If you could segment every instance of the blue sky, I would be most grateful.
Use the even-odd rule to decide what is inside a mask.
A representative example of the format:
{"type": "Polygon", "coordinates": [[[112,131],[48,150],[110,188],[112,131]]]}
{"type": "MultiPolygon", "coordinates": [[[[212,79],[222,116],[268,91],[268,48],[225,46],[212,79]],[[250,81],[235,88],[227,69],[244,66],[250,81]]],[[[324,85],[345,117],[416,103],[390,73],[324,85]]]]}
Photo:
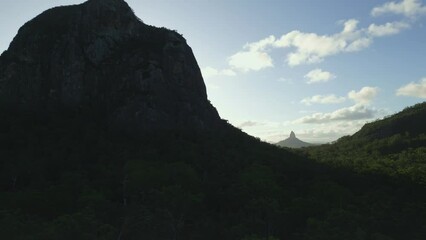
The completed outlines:
{"type": "MultiPolygon", "coordinates": [[[[209,98],[222,117],[249,134],[270,142],[275,142],[286,138],[292,129],[303,140],[313,142],[327,142],[355,132],[365,123],[397,112],[406,107],[426,100],[426,69],[424,63],[426,52],[426,2],[422,0],[377,0],[363,1],[341,0],[179,0],[127,0],[137,15],[147,24],[174,29],[183,35],[193,50],[204,76],[209,98]]],[[[84,2],[80,0],[1,0],[0,5],[0,52],[5,50],[20,26],[47,8],[84,2]]]]}

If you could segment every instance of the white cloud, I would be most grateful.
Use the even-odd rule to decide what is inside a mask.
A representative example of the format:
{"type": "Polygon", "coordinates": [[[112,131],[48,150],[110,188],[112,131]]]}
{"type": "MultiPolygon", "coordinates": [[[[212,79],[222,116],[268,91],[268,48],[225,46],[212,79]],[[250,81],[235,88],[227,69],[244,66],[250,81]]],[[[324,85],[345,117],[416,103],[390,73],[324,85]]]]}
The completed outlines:
{"type": "MultiPolygon", "coordinates": [[[[327,57],[343,53],[357,52],[369,47],[375,38],[398,34],[403,30],[410,27],[409,21],[389,22],[379,25],[373,23],[365,28],[358,28],[359,21],[355,19],[349,19],[342,23],[343,27],[341,31],[331,34],[321,34],[305,32],[298,30],[294,30],[284,34],[280,37],[276,37],[271,35],[256,42],[248,43],[243,46],[242,50],[234,54],[227,59],[230,69],[236,73],[240,72],[257,71],[274,66],[273,59],[269,53],[272,49],[291,48],[286,57],[286,61],[289,66],[296,66],[304,64],[309,64],[318,63],[322,61],[327,57]]],[[[418,0],[405,0],[398,2],[389,2],[374,8],[370,13],[375,16],[387,13],[401,14],[408,17],[414,17],[422,14],[426,14],[426,7],[418,0]]]]}
{"type": "Polygon", "coordinates": [[[219,75],[219,70],[216,69],[211,67],[204,67],[206,68],[202,68],[201,71],[204,78],[208,78],[219,75]]]}
{"type": "Polygon", "coordinates": [[[204,67],[206,68],[202,68],[201,70],[203,77],[207,79],[208,78],[219,76],[234,76],[237,74],[231,69],[225,69],[219,70],[212,67],[204,67]]]}
{"type": "Polygon", "coordinates": [[[365,105],[370,103],[374,98],[377,94],[379,89],[376,87],[370,87],[366,86],[368,87],[364,87],[359,91],[357,92],[353,90],[348,93],[348,98],[352,99],[353,100],[358,104],[362,104],[365,105]]]}
{"type": "Polygon", "coordinates": [[[426,13],[426,7],[422,4],[420,0],[403,0],[399,2],[388,2],[380,6],[376,7],[372,9],[371,14],[374,16],[379,16],[385,14],[394,14],[403,15],[410,18],[418,16],[426,13]]]}
{"type": "Polygon", "coordinates": [[[318,68],[316,69],[315,69],[306,74],[305,77],[306,78],[308,79],[307,83],[309,84],[313,83],[326,82],[336,77],[331,73],[318,68]]]}
{"type": "Polygon", "coordinates": [[[273,63],[272,59],[267,53],[258,51],[242,51],[244,52],[239,52],[229,57],[228,62],[231,67],[244,72],[247,72],[251,70],[256,71],[258,71],[265,68],[272,67],[273,67],[273,63]]]}
{"type": "Polygon", "coordinates": [[[397,89],[396,94],[398,96],[409,96],[421,98],[426,98],[426,78],[424,78],[417,83],[412,82],[406,85],[401,87],[402,88],[397,89]]]}
{"type": "Polygon", "coordinates": [[[361,51],[361,50],[366,48],[370,46],[372,42],[372,39],[368,37],[363,37],[356,40],[355,40],[346,47],[345,51],[348,52],[354,52],[361,51]]]}
{"type": "Polygon", "coordinates": [[[354,19],[351,19],[344,22],[342,31],[332,35],[319,35],[315,33],[306,33],[298,31],[293,31],[283,35],[282,37],[275,42],[274,46],[282,48],[290,47],[294,47],[296,50],[287,55],[287,63],[292,66],[309,63],[316,63],[322,61],[325,57],[337,54],[343,52],[349,52],[358,51],[369,46],[371,44],[371,40],[367,37],[366,37],[363,29],[358,29],[358,21],[354,19]]]}
{"type": "MultiPolygon", "coordinates": [[[[368,105],[375,97],[378,93],[379,89],[376,87],[370,87],[366,86],[361,89],[362,90],[357,91],[353,90],[348,93],[348,98],[354,100],[356,104],[363,105],[368,105]]],[[[330,95],[316,95],[302,99],[301,102],[302,103],[306,105],[311,105],[316,103],[319,104],[328,104],[341,103],[345,101],[347,99],[344,97],[339,97],[333,94],[328,94],[330,95]]],[[[426,81],[426,77],[425,80],[426,81]]]]}
{"type": "Polygon", "coordinates": [[[361,104],[357,104],[349,107],[342,108],[330,113],[315,113],[311,115],[300,118],[294,121],[294,123],[313,124],[326,123],[335,121],[352,120],[371,119],[376,116],[377,110],[373,109],[361,104]]]}
{"type": "Polygon", "coordinates": [[[270,36],[257,42],[251,43],[247,43],[243,48],[244,50],[236,53],[228,58],[228,63],[231,67],[240,71],[246,72],[251,70],[256,71],[269,67],[273,67],[273,60],[265,50],[269,46],[275,42],[275,36],[270,36]]]}
{"type": "Polygon", "coordinates": [[[337,97],[336,95],[332,94],[328,95],[316,95],[311,97],[305,98],[300,102],[306,105],[311,105],[316,103],[321,104],[332,104],[341,103],[345,101],[345,98],[343,97],[337,97]]]}
{"type": "Polygon", "coordinates": [[[272,48],[287,48],[292,47],[297,49],[287,55],[287,63],[292,66],[309,63],[316,63],[322,61],[324,57],[336,54],[342,52],[358,51],[368,46],[371,42],[369,39],[362,36],[363,30],[357,29],[358,21],[353,18],[344,22],[343,30],[339,33],[332,35],[319,35],[315,33],[306,33],[295,30],[283,35],[278,39],[274,36],[270,36],[257,42],[248,43],[243,47],[243,51],[240,51],[228,58],[229,64],[234,68],[245,72],[251,70],[258,70],[273,66],[272,57],[266,52],[272,48]]]}
{"type": "Polygon", "coordinates": [[[244,128],[258,126],[264,125],[264,123],[252,121],[246,121],[242,123],[237,126],[237,127],[241,129],[244,128]]]}
{"type": "Polygon", "coordinates": [[[317,63],[323,61],[326,57],[346,52],[353,52],[360,51],[370,46],[375,38],[396,34],[411,26],[407,23],[403,22],[392,22],[381,25],[372,24],[367,28],[358,28],[359,21],[355,19],[349,19],[343,23],[343,29],[337,33],[329,35],[321,35],[314,33],[307,33],[296,30],[283,35],[273,43],[273,47],[278,48],[294,48],[295,50],[287,54],[287,60],[288,65],[293,66],[304,64],[317,63]]]}
{"type": "Polygon", "coordinates": [[[356,31],[358,23],[359,23],[359,21],[355,19],[351,19],[349,20],[348,20],[344,22],[343,21],[344,28],[342,32],[345,33],[351,33],[356,31]]]}
{"type": "MultiPolygon", "coordinates": [[[[331,121],[322,123],[304,124],[299,124],[294,121],[278,122],[261,122],[261,125],[256,125],[252,127],[242,129],[249,134],[259,137],[264,140],[273,143],[286,139],[291,131],[295,132],[297,137],[305,141],[312,143],[323,143],[333,141],[343,136],[352,134],[359,130],[365,123],[373,119],[367,119],[354,120],[342,121],[331,121]]],[[[377,110],[378,117],[384,116],[382,110],[377,110]]]]}
{"type": "Polygon", "coordinates": [[[275,36],[271,35],[270,36],[257,42],[251,43],[247,43],[244,47],[244,49],[248,49],[250,51],[263,51],[269,46],[273,44],[276,40],[275,36]]]}
{"type": "Polygon", "coordinates": [[[410,25],[404,22],[391,22],[381,25],[371,24],[368,28],[368,32],[371,36],[378,37],[397,34],[401,31],[410,27],[410,25]]]}
{"type": "Polygon", "coordinates": [[[313,143],[322,143],[334,141],[343,136],[353,134],[361,128],[366,122],[366,120],[354,120],[356,121],[334,122],[330,123],[316,124],[314,128],[308,129],[304,128],[303,130],[296,133],[298,137],[302,138],[306,141],[313,143]]]}

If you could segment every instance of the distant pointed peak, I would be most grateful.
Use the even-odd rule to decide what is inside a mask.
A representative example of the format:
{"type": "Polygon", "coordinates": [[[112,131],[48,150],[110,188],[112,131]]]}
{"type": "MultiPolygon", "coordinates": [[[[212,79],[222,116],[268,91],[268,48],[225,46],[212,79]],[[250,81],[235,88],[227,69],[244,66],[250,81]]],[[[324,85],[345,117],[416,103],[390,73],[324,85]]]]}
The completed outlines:
{"type": "Polygon", "coordinates": [[[296,138],[296,136],[294,132],[292,131],[291,130],[290,137],[291,138],[296,138]]]}

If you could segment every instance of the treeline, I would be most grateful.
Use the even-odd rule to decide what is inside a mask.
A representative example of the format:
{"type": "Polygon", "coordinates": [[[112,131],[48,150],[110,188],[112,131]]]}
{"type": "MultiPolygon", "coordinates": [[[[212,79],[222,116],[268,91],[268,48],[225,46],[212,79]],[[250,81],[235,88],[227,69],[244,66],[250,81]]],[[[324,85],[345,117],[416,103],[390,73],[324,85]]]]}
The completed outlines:
{"type": "Polygon", "coordinates": [[[416,136],[412,136],[408,133],[403,134],[397,134],[385,138],[372,140],[347,137],[341,138],[335,144],[325,145],[303,150],[311,158],[323,163],[336,167],[350,169],[360,173],[379,174],[389,176],[398,181],[408,181],[426,186],[426,134],[420,134],[416,136]]]}
{"type": "Polygon", "coordinates": [[[358,132],[352,136],[343,137],[333,144],[328,144],[317,147],[305,149],[305,153],[312,158],[327,165],[332,166],[350,169],[360,173],[364,173],[379,174],[389,176],[398,181],[407,181],[422,185],[426,185],[426,123],[426,103],[421,103],[407,108],[399,113],[377,121],[367,124],[358,132]]]}

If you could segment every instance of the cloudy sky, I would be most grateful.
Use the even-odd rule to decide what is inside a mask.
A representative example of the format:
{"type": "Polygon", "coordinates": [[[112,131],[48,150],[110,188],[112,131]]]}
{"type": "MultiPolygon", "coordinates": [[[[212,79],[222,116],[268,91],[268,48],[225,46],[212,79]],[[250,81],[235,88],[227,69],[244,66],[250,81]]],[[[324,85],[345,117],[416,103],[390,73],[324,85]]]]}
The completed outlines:
{"type": "MultiPolygon", "coordinates": [[[[374,0],[364,1],[340,0],[127,0],[138,16],[147,24],[173,29],[183,34],[192,48],[202,71],[210,100],[224,119],[248,133],[269,142],[275,142],[286,138],[293,129],[301,140],[312,142],[327,142],[355,132],[365,123],[394,113],[426,99],[426,67],[425,63],[426,49],[426,0],[374,0]]],[[[5,50],[20,26],[44,10],[54,6],[80,3],[84,0],[1,0],[0,5],[0,52],[5,50]]]]}

